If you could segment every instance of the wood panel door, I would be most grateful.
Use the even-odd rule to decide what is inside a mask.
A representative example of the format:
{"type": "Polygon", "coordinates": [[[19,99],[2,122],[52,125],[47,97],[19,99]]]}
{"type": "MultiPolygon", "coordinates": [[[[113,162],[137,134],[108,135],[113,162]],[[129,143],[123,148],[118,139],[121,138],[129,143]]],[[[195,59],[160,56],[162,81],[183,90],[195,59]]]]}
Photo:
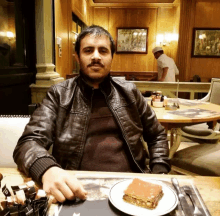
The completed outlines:
{"type": "Polygon", "coordinates": [[[0,2],[0,76],[0,98],[1,102],[0,109],[0,115],[28,115],[28,106],[31,102],[31,92],[29,86],[35,81],[36,69],[35,22],[35,1],[23,0],[5,1],[0,2]]]}

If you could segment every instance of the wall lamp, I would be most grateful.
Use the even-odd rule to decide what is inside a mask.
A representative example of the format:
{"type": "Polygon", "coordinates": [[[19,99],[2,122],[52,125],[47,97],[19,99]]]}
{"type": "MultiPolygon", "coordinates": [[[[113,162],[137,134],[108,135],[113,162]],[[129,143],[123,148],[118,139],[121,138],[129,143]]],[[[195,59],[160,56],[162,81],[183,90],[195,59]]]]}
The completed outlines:
{"type": "Polygon", "coordinates": [[[171,45],[169,44],[173,41],[178,41],[178,36],[180,35],[171,33],[166,33],[164,34],[158,34],[156,37],[156,45],[162,46],[171,45]]]}
{"type": "Polygon", "coordinates": [[[6,31],[0,31],[0,36],[7,37],[9,40],[14,38],[15,37],[14,33],[9,31],[5,32],[6,31]]]}

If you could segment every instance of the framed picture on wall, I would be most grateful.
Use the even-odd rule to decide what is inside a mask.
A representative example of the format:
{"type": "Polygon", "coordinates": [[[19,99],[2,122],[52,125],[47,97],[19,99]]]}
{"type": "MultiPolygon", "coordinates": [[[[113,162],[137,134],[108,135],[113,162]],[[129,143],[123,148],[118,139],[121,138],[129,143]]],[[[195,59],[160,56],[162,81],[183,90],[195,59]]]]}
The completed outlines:
{"type": "Polygon", "coordinates": [[[192,53],[192,57],[200,57],[207,58],[220,57],[220,28],[194,28],[193,30],[193,34],[192,53]]]}
{"type": "Polygon", "coordinates": [[[128,53],[132,54],[137,53],[147,53],[148,41],[148,28],[117,28],[117,32],[116,49],[116,53],[128,53]]]}

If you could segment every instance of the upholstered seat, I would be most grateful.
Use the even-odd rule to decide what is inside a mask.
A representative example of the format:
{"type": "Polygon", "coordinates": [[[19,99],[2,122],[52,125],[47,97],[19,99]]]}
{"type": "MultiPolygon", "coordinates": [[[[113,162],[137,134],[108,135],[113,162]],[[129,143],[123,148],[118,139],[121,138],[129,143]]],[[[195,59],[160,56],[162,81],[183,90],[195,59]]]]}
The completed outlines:
{"type": "Polygon", "coordinates": [[[22,116],[24,117],[18,116],[3,116],[5,117],[0,116],[0,167],[16,167],[17,165],[15,164],[12,156],[13,152],[18,140],[22,134],[26,125],[29,121],[29,116],[22,116]]]}
{"type": "Polygon", "coordinates": [[[188,147],[184,149],[177,151],[172,159],[172,165],[176,167],[174,167],[176,171],[180,168],[179,170],[180,172],[180,169],[188,171],[198,175],[209,176],[220,176],[220,144],[206,144],[208,143],[192,145],[190,142],[189,147],[188,147]]]}

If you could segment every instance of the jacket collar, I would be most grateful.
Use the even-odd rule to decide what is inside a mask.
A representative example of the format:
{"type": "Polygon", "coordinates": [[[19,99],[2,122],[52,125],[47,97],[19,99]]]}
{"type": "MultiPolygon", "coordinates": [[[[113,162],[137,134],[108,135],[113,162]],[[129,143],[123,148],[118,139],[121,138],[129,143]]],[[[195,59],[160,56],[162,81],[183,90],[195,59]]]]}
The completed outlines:
{"type": "MultiPolygon", "coordinates": [[[[85,80],[84,80],[82,75],[80,75],[77,80],[77,84],[78,84],[81,91],[84,96],[87,99],[91,100],[91,98],[93,94],[94,87],[92,87],[85,82],[85,80]]],[[[108,97],[110,95],[111,91],[111,83],[112,77],[111,79],[110,73],[99,86],[99,88],[105,95],[106,96],[108,97]]]]}

